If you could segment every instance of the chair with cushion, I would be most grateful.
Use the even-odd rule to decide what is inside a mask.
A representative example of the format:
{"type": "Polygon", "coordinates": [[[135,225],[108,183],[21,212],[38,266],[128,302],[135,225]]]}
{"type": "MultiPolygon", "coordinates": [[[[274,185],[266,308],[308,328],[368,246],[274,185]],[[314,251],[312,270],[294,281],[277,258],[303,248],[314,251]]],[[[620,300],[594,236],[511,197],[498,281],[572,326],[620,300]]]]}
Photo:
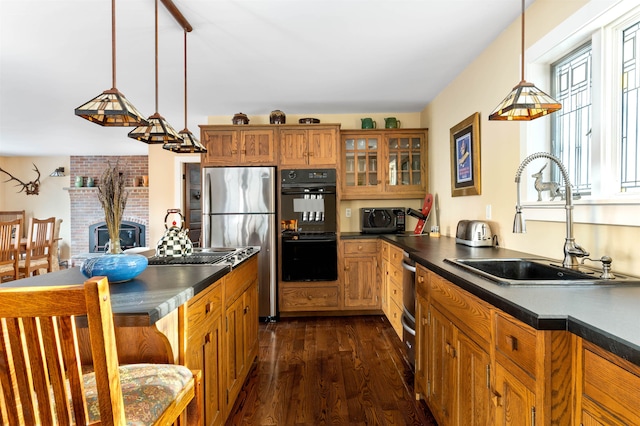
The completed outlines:
{"type": "Polygon", "coordinates": [[[28,277],[34,273],[38,275],[41,269],[46,269],[48,273],[52,271],[53,247],[54,243],[55,217],[51,217],[47,219],[42,219],[30,218],[26,246],[26,254],[24,258],[19,261],[19,272],[20,276],[28,277]]]}
{"type": "Polygon", "coordinates": [[[0,222],[0,281],[13,280],[18,279],[18,269],[21,222],[20,218],[10,221],[0,222]]]}
{"type": "Polygon", "coordinates": [[[118,361],[108,280],[104,277],[93,277],[83,284],[39,287],[0,287],[0,315],[2,327],[0,331],[0,405],[0,419],[3,424],[18,425],[48,424],[157,425],[168,425],[185,416],[189,425],[199,424],[201,405],[200,371],[190,371],[186,366],[166,364],[141,364],[119,365],[118,361]],[[92,357],[91,373],[82,373],[88,369],[80,361],[80,351],[76,328],[87,323],[92,357]],[[86,317],[81,322],[75,322],[78,316],[86,317]]]}

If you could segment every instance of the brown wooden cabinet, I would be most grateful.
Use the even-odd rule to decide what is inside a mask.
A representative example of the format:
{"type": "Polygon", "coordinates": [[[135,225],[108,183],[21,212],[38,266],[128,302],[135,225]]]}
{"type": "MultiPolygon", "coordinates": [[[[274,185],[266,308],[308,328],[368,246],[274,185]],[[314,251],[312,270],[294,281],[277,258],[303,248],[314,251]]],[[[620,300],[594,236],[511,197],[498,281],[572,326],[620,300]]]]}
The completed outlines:
{"type": "Polygon", "coordinates": [[[576,366],[576,386],[575,390],[576,400],[575,409],[576,423],[586,426],[625,425],[640,425],[640,367],[606,351],[599,347],[580,338],[576,338],[576,348],[575,352],[576,366]]]}
{"type": "Polygon", "coordinates": [[[341,242],[343,270],[344,306],[345,309],[377,309],[381,308],[379,279],[378,274],[378,244],[376,239],[363,239],[361,240],[349,240],[341,242]]]}
{"type": "Polygon", "coordinates": [[[283,167],[336,167],[337,161],[339,125],[312,125],[311,127],[307,126],[298,126],[295,128],[280,128],[278,137],[279,141],[279,164],[283,167]]]}
{"type": "Polygon", "coordinates": [[[258,326],[257,293],[257,275],[250,273],[257,268],[257,258],[256,256],[235,270],[235,274],[226,279],[225,283],[224,304],[225,308],[224,325],[224,345],[225,355],[223,359],[223,373],[225,389],[225,415],[231,409],[240,391],[254,359],[257,355],[257,330],[258,326]]]}
{"type": "Polygon", "coordinates": [[[430,364],[430,360],[429,351],[426,345],[429,340],[429,311],[428,280],[429,276],[424,268],[417,266],[416,271],[416,335],[415,368],[414,385],[417,398],[424,399],[428,398],[429,384],[429,376],[428,371],[430,364]]]}
{"type": "Polygon", "coordinates": [[[254,256],[227,275],[201,292],[186,304],[185,319],[183,361],[187,367],[202,370],[203,425],[223,425],[233,405],[257,355],[258,333],[257,280],[257,256],[254,256]]]}
{"type": "Polygon", "coordinates": [[[336,167],[337,163],[339,132],[341,127],[337,124],[298,125],[201,125],[201,141],[207,149],[207,153],[202,154],[201,162],[203,166],[233,166],[260,165],[264,166],[279,165],[283,167],[336,167]]]}
{"type": "Polygon", "coordinates": [[[444,425],[466,424],[479,425],[488,425],[492,417],[490,371],[491,366],[490,351],[490,307],[475,297],[452,285],[446,280],[418,265],[416,270],[417,312],[416,390],[419,396],[426,398],[427,402],[439,424],[444,425]]]}
{"type": "Polygon", "coordinates": [[[340,163],[342,188],[341,197],[345,199],[392,198],[423,198],[427,188],[427,129],[378,129],[376,130],[345,130],[341,131],[340,163]]]}
{"type": "Polygon", "coordinates": [[[222,340],[221,317],[222,285],[218,283],[213,285],[208,289],[199,294],[187,303],[187,320],[186,331],[187,337],[185,355],[185,366],[203,371],[202,382],[203,408],[203,424],[208,426],[224,424],[224,410],[225,402],[223,398],[221,350],[223,346],[222,340]]]}
{"type": "Polygon", "coordinates": [[[402,339],[403,333],[402,319],[403,309],[403,269],[402,264],[403,250],[387,242],[382,242],[383,248],[383,268],[384,274],[381,279],[384,283],[386,303],[386,309],[385,313],[399,338],[402,339]]]}
{"type": "Polygon", "coordinates": [[[211,288],[203,292],[187,303],[187,342],[185,356],[185,365],[190,368],[200,370],[207,373],[202,375],[202,389],[204,413],[202,417],[204,425],[219,425],[224,423],[224,401],[222,397],[222,363],[220,363],[222,347],[221,313],[222,303],[222,285],[216,283],[211,288]]]}
{"type": "Polygon", "coordinates": [[[201,130],[201,141],[208,151],[202,155],[202,166],[232,166],[255,165],[276,165],[275,139],[276,129],[271,126],[234,126],[202,125],[201,130]]]}

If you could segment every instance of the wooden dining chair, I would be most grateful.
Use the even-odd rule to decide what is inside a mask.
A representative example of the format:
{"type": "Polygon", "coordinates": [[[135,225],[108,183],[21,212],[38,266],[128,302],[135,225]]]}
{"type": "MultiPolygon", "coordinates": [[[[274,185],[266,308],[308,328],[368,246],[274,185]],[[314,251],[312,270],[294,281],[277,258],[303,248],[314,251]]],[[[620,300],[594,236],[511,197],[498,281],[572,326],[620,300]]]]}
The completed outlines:
{"type": "Polygon", "coordinates": [[[26,217],[25,210],[21,210],[17,211],[0,211],[0,221],[12,221],[16,219],[22,219],[21,226],[22,235],[19,235],[23,238],[27,236],[26,231],[26,217]]]}
{"type": "Polygon", "coordinates": [[[141,364],[119,365],[118,361],[108,280],[104,277],[93,277],[83,284],[41,287],[0,287],[0,316],[2,328],[0,332],[0,398],[2,423],[10,425],[92,424],[111,425],[169,425],[186,416],[188,426],[199,424],[202,403],[200,370],[193,371],[184,366],[167,364],[141,364]],[[80,360],[76,316],[85,316],[88,326],[92,358],[91,373],[84,373],[80,360]]]}
{"type": "Polygon", "coordinates": [[[14,219],[16,220],[0,222],[0,282],[8,280],[14,280],[18,279],[18,272],[19,252],[22,224],[21,219],[14,219]]]}
{"type": "Polygon", "coordinates": [[[55,217],[51,217],[47,219],[43,219],[29,218],[29,226],[26,244],[26,253],[23,259],[19,259],[19,276],[29,277],[33,274],[39,275],[41,269],[46,269],[48,273],[52,271],[53,250],[55,225],[55,217]]]}

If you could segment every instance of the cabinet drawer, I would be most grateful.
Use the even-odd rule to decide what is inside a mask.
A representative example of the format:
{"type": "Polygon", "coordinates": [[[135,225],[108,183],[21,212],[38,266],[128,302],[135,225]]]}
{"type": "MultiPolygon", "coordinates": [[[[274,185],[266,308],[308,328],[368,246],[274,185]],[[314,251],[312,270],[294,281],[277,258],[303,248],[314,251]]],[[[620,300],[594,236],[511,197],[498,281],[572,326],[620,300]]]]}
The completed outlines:
{"type": "Polygon", "coordinates": [[[373,240],[363,241],[348,241],[344,242],[344,255],[365,254],[370,254],[374,255],[377,254],[377,242],[374,238],[373,240]]]}
{"type": "Polygon", "coordinates": [[[258,256],[256,255],[246,261],[234,270],[232,274],[227,275],[225,279],[225,306],[229,306],[231,304],[255,281],[258,261],[258,256]]]}
{"type": "Polygon", "coordinates": [[[536,332],[528,326],[514,319],[508,318],[499,314],[495,314],[495,325],[496,329],[495,333],[496,345],[496,349],[501,352],[532,376],[535,377],[536,341],[536,332]]]}
{"type": "Polygon", "coordinates": [[[381,250],[382,259],[385,260],[389,260],[389,251],[391,246],[392,245],[386,242],[382,242],[381,245],[382,245],[381,250]]]}
{"type": "Polygon", "coordinates": [[[389,260],[392,264],[396,265],[401,266],[403,256],[403,252],[404,253],[402,249],[393,245],[390,245],[389,250],[389,260]]]}
{"type": "Polygon", "coordinates": [[[202,326],[207,324],[213,318],[220,315],[221,310],[222,292],[222,287],[219,282],[214,284],[207,290],[198,295],[193,299],[188,302],[187,309],[187,333],[191,335],[202,326]]]}
{"type": "Polygon", "coordinates": [[[389,311],[389,315],[388,319],[391,324],[396,332],[396,333],[401,340],[403,333],[402,320],[402,316],[403,312],[402,305],[402,299],[399,305],[393,298],[390,304],[389,311]]]}
{"type": "Polygon", "coordinates": [[[336,286],[311,287],[307,286],[297,286],[295,287],[289,287],[281,288],[282,309],[287,310],[292,310],[308,308],[338,308],[338,290],[336,286]]]}
{"type": "Polygon", "coordinates": [[[476,297],[470,294],[443,278],[435,274],[431,274],[429,281],[429,293],[432,303],[437,303],[448,312],[452,315],[449,316],[456,326],[462,330],[484,349],[488,350],[490,345],[489,341],[491,333],[491,319],[489,306],[476,297]]]}
{"type": "Polygon", "coordinates": [[[399,286],[402,286],[403,280],[403,270],[401,266],[390,262],[389,264],[388,262],[388,267],[387,272],[389,277],[393,282],[399,286]]]}
{"type": "Polygon", "coordinates": [[[403,299],[402,286],[397,284],[391,280],[389,290],[389,295],[390,299],[400,306],[402,307],[403,305],[403,299]]]}
{"type": "Polygon", "coordinates": [[[594,345],[583,341],[582,359],[583,367],[581,380],[582,388],[583,407],[595,403],[604,408],[618,419],[622,420],[624,424],[640,424],[640,415],[637,410],[640,405],[640,368],[594,345]]]}

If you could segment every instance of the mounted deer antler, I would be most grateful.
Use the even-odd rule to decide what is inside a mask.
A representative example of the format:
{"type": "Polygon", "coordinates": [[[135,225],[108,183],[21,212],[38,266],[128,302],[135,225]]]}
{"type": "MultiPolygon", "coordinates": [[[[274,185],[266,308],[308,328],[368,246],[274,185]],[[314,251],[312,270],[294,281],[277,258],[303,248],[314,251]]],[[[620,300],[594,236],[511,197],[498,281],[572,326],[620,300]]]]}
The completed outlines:
{"type": "Polygon", "coordinates": [[[40,177],[40,173],[37,167],[34,163],[34,170],[38,175],[36,179],[32,181],[25,183],[20,180],[16,178],[4,169],[0,168],[0,171],[8,175],[11,178],[4,182],[10,182],[12,179],[20,183],[15,186],[22,186],[22,189],[18,193],[22,192],[26,190],[26,195],[38,195],[39,193],[40,177]]]}

